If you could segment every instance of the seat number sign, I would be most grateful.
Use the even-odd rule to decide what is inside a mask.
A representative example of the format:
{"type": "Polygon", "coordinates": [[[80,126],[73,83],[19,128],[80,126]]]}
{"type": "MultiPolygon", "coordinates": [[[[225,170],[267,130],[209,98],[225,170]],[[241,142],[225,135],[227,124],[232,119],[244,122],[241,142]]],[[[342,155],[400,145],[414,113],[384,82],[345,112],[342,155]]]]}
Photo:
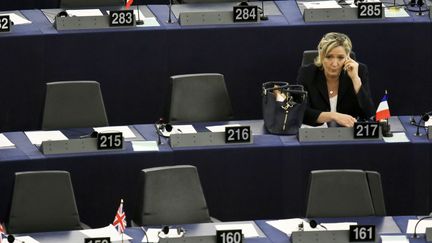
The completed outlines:
{"type": "Polygon", "coordinates": [[[349,241],[352,242],[375,242],[375,225],[350,225],[349,234],[349,241]]]}
{"type": "Polygon", "coordinates": [[[243,5],[245,6],[239,5],[241,6],[234,6],[233,9],[233,14],[234,14],[233,18],[234,22],[257,22],[258,20],[258,7],[256,6],[251,6],[243,5]]]}
{"type": "Polygon", "coordinates": [[[242,243],[243,241],[243,239],[242,230],[238,229],[240,230],[217,230],[216,233],[216,243],[242,243]]]}
{"type": "Polygon", "coordinates": [[[111,237],[101,237],[99,238],[86,238],[84,239],[84,243],[111,243],[110,238],[111,237]]]}
{"type": "Polygon", "coordinates": [[[354,124],[354,139],[369,138],[379,138],[379,123],[375,122],[357,122],[355,123],[354,124]]]}
{"type": "Polygon", "coordinates": [[[135,18],[135,14],[134,16],[133,10],[120,10],[116,11],[110,11],[110,26],[114,27],[123,26],[134,26],[135,18]]]}
{"type": "Polygon", "coordinates": [[[0,16],[0,32],[10,32],[11,28],[11,24],[10,17],[9,15],[4,15],[0,16]]]}
{"type": "Polygon", "coordinates": [[[251,140],[251,131],[250,126],[234,126],[232,127],[226,127],[225,130],[225,142],[228,143],[249,143],[251,140]]]}
{"type": "Polygon", "coordinates": [[[364,18],[382,18],[383,16],[383,9],[382,2],[359,2],[358,5],[358,17],[359,19],[364,18]]]}
{"type": "Polygon", "coordinates": [[[100,150],[121,149],[123,148],[123,136],[121,132],[114,132],[110,133],[98,133],[97,138],[97,148],[100,150]]]}

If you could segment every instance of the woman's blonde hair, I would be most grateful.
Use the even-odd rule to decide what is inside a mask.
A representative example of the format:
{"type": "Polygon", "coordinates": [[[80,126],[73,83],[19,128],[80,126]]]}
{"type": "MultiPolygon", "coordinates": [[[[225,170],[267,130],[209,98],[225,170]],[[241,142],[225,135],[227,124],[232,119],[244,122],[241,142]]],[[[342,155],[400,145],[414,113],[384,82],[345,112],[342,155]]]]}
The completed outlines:
{"type": "Polygon", "coordinates": [[[319,43],[317,48],[318,50],[318,56],[316,57],[314,62],[316,66],[321,68],[323,64],[322,65],[323,60],[328,53],[335,48],[341,46],[345,49],[345,50],[348,56],[349,55],[352,49],[352,43],[348,36],[342,33],[332,32],[325,34],[319,43]]]}

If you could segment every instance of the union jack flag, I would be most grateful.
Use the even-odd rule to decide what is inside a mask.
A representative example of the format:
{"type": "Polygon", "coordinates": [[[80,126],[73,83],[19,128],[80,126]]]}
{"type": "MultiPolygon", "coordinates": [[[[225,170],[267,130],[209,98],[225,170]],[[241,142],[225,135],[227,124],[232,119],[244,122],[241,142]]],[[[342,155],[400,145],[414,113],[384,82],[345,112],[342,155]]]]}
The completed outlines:
{"type": "Polygon", "coordinates": [[[1,243],[3,239],[3,235],[7,234],[6,233],[5,229],[2,222],[1,224],[0,222],[0,243],[1,243]]]}
{"type": "Polygon", "coordinates": [[[121,202],[116,214],[113,222],[113,226],[116,228],[119,233],[124,233],[126,226],[127,225],[125,212],[123,210],[123,199],[121,199],[121,202]]]}

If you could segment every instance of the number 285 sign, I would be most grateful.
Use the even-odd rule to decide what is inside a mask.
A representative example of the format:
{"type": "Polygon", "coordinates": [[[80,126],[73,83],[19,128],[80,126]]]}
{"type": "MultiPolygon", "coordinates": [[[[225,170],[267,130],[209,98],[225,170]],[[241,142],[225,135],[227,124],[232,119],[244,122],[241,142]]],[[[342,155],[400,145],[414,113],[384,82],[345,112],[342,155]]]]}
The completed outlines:
{"type": "Polygon", "coordinates": [[[358,17],[359,19],[364,18],[382,18],[383,16],[383,9],[382,2],[361,2],[359,3],[358,4],[358,17]]]}

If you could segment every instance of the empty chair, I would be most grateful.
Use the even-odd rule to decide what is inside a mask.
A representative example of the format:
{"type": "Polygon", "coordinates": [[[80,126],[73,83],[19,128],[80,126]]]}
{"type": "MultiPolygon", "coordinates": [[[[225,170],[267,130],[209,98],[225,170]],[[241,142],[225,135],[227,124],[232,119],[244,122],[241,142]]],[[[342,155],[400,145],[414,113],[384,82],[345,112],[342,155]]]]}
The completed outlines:
{"type": "Polygon", "coordinates": [[[143,169],[141,173],[142,186],[140,192],[138,213],[134,218],[134,222],[139,225],[161,225],[184,224],[212,222],[211,220],[201,185],[196,167],[188,165],[181,165],[179,166],[171,166],[143,169]]]}
{"type": "Polygon", "coordinates": [[[99,83],[95,81],[62,81],[60,82],[55,82],[47,83],[47,85],[42,125],[42,129],[46,130],[67,128],[82,127],[107,126],[108,122],[99,83]]]}
{"type": "Polygon", "coordinates": [[[70,177],[69,172],[63,171],[34,171],[32,172],[17,172],[15,175],[15,181],[9,218],[7,226],[8,233],[25,233],[49,231],[77,230],[82,228],[80,221],[70,177]]]}
{"type": "Polygon", "coordinates": [[[120,6],[124,5],[124,0],[60,0],[60,8],[66,9],[79,8],[99,7],[108,6],[120,6]]]}
{"type": "MultiPolygon", "coordinates": [[[[307,65],[313,63],[314,63],[314,59],[318,56],[318,51],[316,50],[306,50],[303,52],[302,65],[303,66],[307,65]]],[[[356,60],[356,56],[354,52],[352,51],[351,50],[350,57],[355,60],[356,60]]]]}
{"type": "Polygon", "coordinates": [[[177,75],[171,77],[171,97],[169,107],[169,121],[174,122],[194,122],[221,121],[233,119],[233,113],[230,100],[225,83],[223,75],[214,73],[204,73],[202,74],[197,74],[177,75]]]}
{"type": "Polygon", "coordinates": [[[357,170],[317,170],[310,173],[309,188],[306,217],[344,217],[367,216],[385,216],[386,214],[380,174],[378,172],[357,170]]]}

